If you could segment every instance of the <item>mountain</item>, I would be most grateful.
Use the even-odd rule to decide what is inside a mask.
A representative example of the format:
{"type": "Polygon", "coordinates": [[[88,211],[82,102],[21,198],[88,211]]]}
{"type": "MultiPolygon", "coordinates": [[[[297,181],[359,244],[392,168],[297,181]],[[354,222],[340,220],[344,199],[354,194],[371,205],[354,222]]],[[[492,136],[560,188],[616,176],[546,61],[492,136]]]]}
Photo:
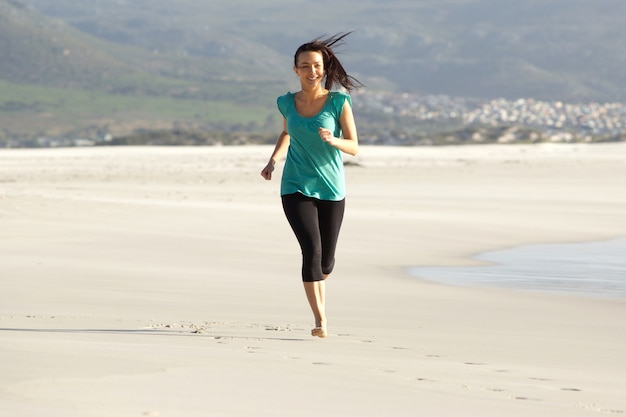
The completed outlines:
{"type": "Polygon", "coordinates": [[[273,70],[277,77],[287,76],[293,51],[297,45],[317,35],[353,30],[345,56],[346,64],[366,85],[400,91],[492,98],[497,97],[576,101],[626,101],[626,73],[622,70],[626,61],[626,3],[621,0],[523,0],[516,3],[493,0],[319,0],[313,3],[284,0],[234,0],[227,2],[199,2],[195,0],[172,0],[156,2],[152,0],[54,0],[23,0],[45,14],[62,20],[85,33],[122,45],[131,45],[150,51],[213,59],[217,70],[242,71],[244,77],[273,70]]]}
{"type": "Polygon", "coordinates": [[[246,65],[234,65],[232,57],[206,57],[171,51],[155,51],[132,44],[115,42],[83,31],[58,18],[43,14],[29,4],[16,0],[0,0],[0,82],[0,147],[13,143],[29,143],[42,137],[105,137],[110,134],[123,135],[141,130],[162,129],[195,129],[208,131],[259,130],[272,121],[273,97],[288,88],[271,67],[250,71],[246,65]]]}
{"type": "MultiPolygon", "coordinates": [[[[141,77],[158,77],[173,80],[209,82],[214,81],[269,79],[276,76],[268,69],[250,74],[241,69],[245,61],[236,57],[215,57],[184,53],[170,48],[164,51],[136,42],[120,42],[119,36],[102,36],[98,28],[106,28],[106,16],[93,25],[91,32],[64,20],[43,15],[26,3],[16,0],[0,0],[0,53],[3,58],[0,62],[0,79],[17,83],[49,85],[49,86],[99,88],[107,79],[114,84],[124,83],[127,78],[134,84],[141,77]]],[[[154,34],[140,31],[142,38],[152,38],[154,34]]],[[[253,50],[253,46],[240,42],[237,46],[253,50]]],[[[133,20],[132,26],[135,31],[142,26],[133,20]]]]}
{"type": "Polygon", "coordinates": [[[131,70],[131,66],[123,61],[110,55],[96,39],[90,39],[87,35],[60,22],[44,17],[20,3],[14,1],[0,0],[0,53],[3,58],[0,62],[0,77],[6,81],[30,84],[53,84],[59,86],[77,85],[82,82],[90,82],[107,77],[108,74],[127,72],[131,70]]]}
{"type": "MultiPolygon", "coordinates": [[[[494,0],[320,0],[313,2],[286,0],[233,0],[226,2],[203,2],[191,0],[0,0],[0,146],[35,141],[42,137],[106,137],[153,130],[193,130],[207,132],[273,132],[281,126],[275,107],[275,96],[299,87],[291,69],[294,50],[299,44],[320,35],[354,31],[338,51],[347,69],[367,86],[366,93],[379,91],[478,98],[525,98],[576,103],[626,101],[626,71],[626,3],[622,0],[524,0],[513,3],[494,0]]],[[[374,112],[361,114],[360,128],[381,131],[409,122],[411,130],[424,130],[419,121],[390,118],[374,112]]]]}

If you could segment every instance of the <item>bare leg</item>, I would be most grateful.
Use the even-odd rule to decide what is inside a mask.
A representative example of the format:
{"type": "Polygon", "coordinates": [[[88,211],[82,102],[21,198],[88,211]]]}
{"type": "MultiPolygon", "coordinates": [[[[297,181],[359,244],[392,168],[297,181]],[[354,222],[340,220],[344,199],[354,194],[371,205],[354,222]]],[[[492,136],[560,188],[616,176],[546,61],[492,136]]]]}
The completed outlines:
{"type": "Polygon", "coordinates": [[[304,285],[306,296],[315,318],[315,327],[311,333],[313,336],[326,337],[325,295],[325,281],[316,281],[314,282],[304,282],[304,285]]]}

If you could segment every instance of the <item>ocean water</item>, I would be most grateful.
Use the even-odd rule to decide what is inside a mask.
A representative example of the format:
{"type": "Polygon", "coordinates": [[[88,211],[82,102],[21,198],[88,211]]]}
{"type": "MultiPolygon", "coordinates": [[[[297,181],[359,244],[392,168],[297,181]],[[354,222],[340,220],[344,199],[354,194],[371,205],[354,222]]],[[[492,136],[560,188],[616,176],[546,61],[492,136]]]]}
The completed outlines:
{"type": "Polygon", "coordinates": [[[600,297],[626,300],[626,237],[607,241],[579,243],[530,245],[478,254],[474,259],[489,262],[487,266],[455,267],[409,267],[409,274],[423,279],[450,285],[494,287],[522,290],[564,293],[595,297],[600,297]]]}

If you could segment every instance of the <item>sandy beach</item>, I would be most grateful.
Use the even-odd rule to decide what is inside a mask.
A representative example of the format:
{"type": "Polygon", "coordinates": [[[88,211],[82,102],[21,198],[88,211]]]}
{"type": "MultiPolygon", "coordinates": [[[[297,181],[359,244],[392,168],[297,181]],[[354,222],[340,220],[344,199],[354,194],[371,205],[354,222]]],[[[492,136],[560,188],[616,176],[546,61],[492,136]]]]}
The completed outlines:
{"type": "Polygon", "coordinates": [[[336,270],[327,283],[328,339],[311,338],[312,317],[300,281],[300,251],[280,207],[278,176],[268,183],[259,175],[272,150],[264,146],[197,148],[96,148],[0,150],[0,417],[122,417],[293,416],[562,417],[626,415],[626,301],[500,289],[443,285],[408,275],[408,267],[477,265],[474,254],[526,244],[598,241],[626,236],[626,144],[585,145],[548,144],[420,148],[362,147],[359,156],[347,158],[347,209],[339,244],[336,270]]]}

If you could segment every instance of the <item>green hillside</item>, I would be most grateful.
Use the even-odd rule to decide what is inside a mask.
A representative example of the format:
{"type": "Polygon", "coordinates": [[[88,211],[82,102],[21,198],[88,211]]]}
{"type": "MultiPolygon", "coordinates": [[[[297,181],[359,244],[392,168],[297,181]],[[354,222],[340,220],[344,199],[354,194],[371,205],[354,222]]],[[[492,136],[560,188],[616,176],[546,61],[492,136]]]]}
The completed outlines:
{"type": "Polygon", "coordinates": [[[246,130],[261,129],[272,121],[273,97],[287,87],[266,74],[258,74],[244,78],[227,63],[207,58],[188,56],[175,57],[173,53],[153,53],[135,46],[121,45],[94,37],[55,19],[44,16],[16,1],[0,0],[0,54],[4,59],[0,60],[0,140],[11,138],[23,141],[36,137],[76,135],[88,137],[104,134],[125,135],[140,129],[164,129],[181,128],[212,130],[246,130]]]}

